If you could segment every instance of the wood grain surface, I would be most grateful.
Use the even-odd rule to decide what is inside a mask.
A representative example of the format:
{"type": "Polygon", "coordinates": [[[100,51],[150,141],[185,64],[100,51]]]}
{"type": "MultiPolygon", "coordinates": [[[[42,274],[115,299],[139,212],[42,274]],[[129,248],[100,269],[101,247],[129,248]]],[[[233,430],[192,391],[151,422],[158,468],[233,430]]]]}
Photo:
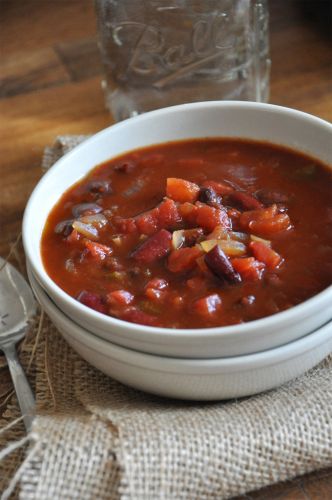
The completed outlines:
{"type": "MultiPolygon", "coordinates": [[[[112,123],[112,118],[105,109],[101,85],[101,68],[96,39],[96,26],[92,0],[0,0],[0,187],[0,256],[6,256],[21,227],[22,215],[28,197],[41,175],[40,163],[44,147],[52,143],[56,135],[93,133],[112,123]]],[[[293,107],[332,121],[332,79],[331,2],[327,0],[270,0],[270,21],[272,66],[270,102],[293,107]]],[[[243,496],[241,499],[332,500],[332,469],[314,473],[243,496]]],[[[4,399],[11,387],[7,371],[0,363],[0,414],[4,407],[4,399]]]]}

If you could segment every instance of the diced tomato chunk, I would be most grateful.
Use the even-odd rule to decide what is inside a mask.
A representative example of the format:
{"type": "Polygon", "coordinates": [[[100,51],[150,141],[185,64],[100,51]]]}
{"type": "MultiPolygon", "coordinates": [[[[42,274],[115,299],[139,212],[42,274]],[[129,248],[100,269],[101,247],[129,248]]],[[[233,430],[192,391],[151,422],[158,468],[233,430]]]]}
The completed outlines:
{"type": "Polygon", "coordinates": [[[167,178],[166,195],[175,201],[182,203],[187,202],[192,202],[192,203],[196,201],[198,197],[200,189],[198,185],[189,181],[183,179],[175,178],[167,178]]]}
{"type": "Polygon", "coordinates": [[[204,187],[209,187],[213,189],[218,195],[223,195],[231,193],[234,189],[230,186],[229,185],[211,180],[207,180],[202,183],[203,188],[204,187]]]}
{"type": "Polygon", "coordinates": [[[258,260],[262,262],[266,265],[268,269],[274,269],[279,266],[282,261],[281,256],[271,248],[265,244],[259,241],[252,241],[249,245],[253,253],[254,257],[258,260]]]}
{"type": "Polygon", "coordinates": [[[277,215],[271,219],[252,221],[249,224],[249,229],[253,232],[264,236],[268,236],[276,233],[281,231],[288,230],[292,227],[288,214],[283,213],[277,215]]]}
{"type": "Polygon", "coordinates": [[[137,230],[136,222],[134,218],[124,218],[116,216],[117,217],[114,217],[112,221],[114,224],[116,228],[120,233],[127,234],[136,232],[137,230]]]}
{"type": "Polygon", "coordinates": [[[196,221],[197,225],[208,231],[213,231],[215,227],[219,225],[225,228],[231,228],[231,223],[226,211],[203,204],[204,203],[196,203],[197,210],[197,214],[196,221]]]}
{"type": "Polygon", "coordinates": [[[196,259],[204,253],[200,248],[195,246],[196,247],[186,247],[175,250],[172,251],[168,259],[168,269],[172,272],[179,272],[188,271],[194,268],[197,264],[196,259]]]}
{"type": "Polygon", "coordinates": [[[274,218],[277,214],[277,206],[274,204],[267,208],[262,208],[262,209],[246,211],[241,214],[240,218],[240,222],[241,226],[245,229],[249,229],[249,224],[253,221],[259,221],[274,218]]]}
{"type": "Polygon", "coordinates": [[[218,311],[219,311],[222,305],[222,300],[218,294],[211,294],[211,295],[201,298],[195,301],[193,305],[194,310],[200,315],[207,318],[212,316],[218,311]]]}
{"type": "Polygon", "coordinates": [[[99,260],[104,260],[107,256],[112,254],[112,248],[102,244],[90,241],[91,240],[86,240],[84,243],[86,248],[88,249],[89,253],[94,259],[99,260]]]}
{"type": "Polygon", "coordinates": [[[179,223],[180,223],[182,219],[178,210],[176,203],[171,199],[166,198],[158,207],[158,220],[160,228],[168,229],[172,229],[176,228],[179,223]]]}
{"type": "Polygon", "coordinates": [[[81,291],[77,297],[77,300],[88,307],[97,311],[105,314],[107,313],[107,309],[102,297],[100,295],[90,292],[84,290],[82,291],[81,291]]]}
{"type": "Polygon", "coordinates": [[[155,288],[150,287],[145,289],[145,296],[150,300],[154,302],[160,302],[164,300],[166,298],[167,292],[163,290],[159,290],[155,288]]]}
{"type": "Polygon", "coordinates": [[[156,208],[138,216],[135,218],[137,228],[139,233],[142,234],[151,235],[157,232],[159,228],[159,222],[158,215],[159,217],[158,208],[156,208]]]}
{"type": "Polygon", "coordinates": [[[268,235],[276,233],[280,231],[291,229],[291,222],[287,213],[278,213],[277,205],[274,204],[267,208],[243,212],[240,217],[240,224],[242,228],[247,230],[250,229],[254,233],[265,235],[268,235]]]}
{"type": "Polygon", "coordinates": [[[134,295],[129,292],[125,290],[116,290],[109,293],[108,293],[106,298],[107,302],[110,306],[123,306],[128,305],[133,302],[134,298],[134,295]]]}
{"type": "Polygon", "coordinates": [[[194,225],[196,224],[197,215],[198,209],[199,208],[191,203],[187,202],[186,203],[179,205],[179,212],[181,216],[187,224],[194,225]]]}
{"type": "Polygon", "coordinates": [[[132,257],[137,261],[141,263],[151,263],[154,261],[166,256],[169,252],[171,248],[171,244],[172,234],[165,229],[161,229],[161,230],[150,237],[141,245],[133,252],[132,257]]]}
{"type": "Polygon", "coordinates": [[[148,282],[145,288],[153,288],[158,290],[162,290],[168,287],[168,282],[164,279],[158,278],[154,278],[148,282]]]}
{"type": "Polygon", "coordinates": [[[122,311],[119,317],[124,320],[131,322],[150,326],[159,326],[157,318],[147,313],[146,313],[135,307],[130,307],[122,311]]]}
{"type": "Polygon", "coordinates": [[[246,257],[244,258],[233,258],[231,262],[235,270],[240,274],[241,278],[245,281],[255,281],[261,279],[265,266],[262,262],[260,262],[253,257],[246,257]]]}
{"type": "Polygon", "coordinates": [[[176,228],[179,223],[182,219],[179,213],[176,203],[172,200],[166,198],[160,205],[155,208],[140,215],[135,218],[136,224],[138,231],[142,234],[151,235],[155,233],[160,229],[172,229],[176,228]]]}

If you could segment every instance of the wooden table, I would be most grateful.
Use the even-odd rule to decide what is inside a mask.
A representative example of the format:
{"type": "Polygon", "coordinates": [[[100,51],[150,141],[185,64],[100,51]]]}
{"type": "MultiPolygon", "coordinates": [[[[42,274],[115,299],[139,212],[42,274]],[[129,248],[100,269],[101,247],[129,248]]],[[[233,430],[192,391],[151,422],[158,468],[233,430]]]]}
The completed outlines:
{"type": "MultiPolygon", "coordinates": [[[[105,108],[100,83],[101,68],[96,44],[95,21],[92,0],[0,0],[0,48],[1,52],[0,73],[0,179],[1,185],[0,208],[0,255],[5,256],[20,230],[23,210],[28,197],[41,174],[40,163],[44,147],[52,142],[57,135],[93,133],[110,124],[112,120],[105,108]]],[[[306,17],[304,10],[323,3],[316,0],[270,0],[271,22],[271,51],[272,63],[271,102],[296,108],[332,121],[332,95],[331,32],[323,28],[310,12],[306,17]]],[[[330,500],[332,496],[332,469],[322,471],[256,492],[242,498],[300,500],[305,499],[330,500]]]]}

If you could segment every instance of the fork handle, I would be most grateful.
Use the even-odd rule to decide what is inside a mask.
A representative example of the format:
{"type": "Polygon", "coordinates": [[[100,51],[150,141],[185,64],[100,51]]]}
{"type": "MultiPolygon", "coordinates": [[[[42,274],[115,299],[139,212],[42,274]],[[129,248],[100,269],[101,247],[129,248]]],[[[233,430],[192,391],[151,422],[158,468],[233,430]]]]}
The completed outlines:
{"type": "Polygon", "coordinates": [[[22,414],[25,427],[28,433],[31,429],[35,407],[35,402],[33,394],[28,381],[19,360],[17,356],[16,350],[14,345],[4,347],[3,351],[6,357],[12,380],[22,414]]]}

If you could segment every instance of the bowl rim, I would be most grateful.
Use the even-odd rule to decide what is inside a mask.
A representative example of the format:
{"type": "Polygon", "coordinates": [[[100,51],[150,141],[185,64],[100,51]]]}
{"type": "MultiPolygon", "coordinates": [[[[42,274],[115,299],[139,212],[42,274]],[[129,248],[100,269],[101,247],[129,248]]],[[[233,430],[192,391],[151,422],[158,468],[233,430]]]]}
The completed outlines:
{"type": "Polygon", "coordinates": [[[206,101],[172,106],[151,111],[109,126],[85,140],[55,162],[39,181],[30,196],[24,212],[22,227],[22,238],[27,260],[44,288],[51,291],[58,300],[67,304],[72,307],[84,317],[99,324],[101,329],[106,331],[115,328],[123,334],[132,334],[128,330],[134,329],[140,336],[140,338],[151,341],[155,337],[160,341],[162,336],[181,337],[185,339],[205,336],[227,338],[241,335],[249,330],[253,330],[257,333],[277,324],[281,327],[303,314],[307,317],[315,307],[318,300],[328,303],[332,297],[332,284],[307,300],[284,311],[255,320],[239,324],[209,328],[190,328],[192,329],[156,327],[132,323],[110,316],[101,313],[85,306],[69,295],[54,282],[48,275],[43,265],[37,267],[29,241],[29,228],[33,227],[33,222],[30,217],[30,213],[45,185],[57,169],[68,162],[84,149],[93,147],[93,145],[113,130],[126,127],[128,122],[140,121],[144,123],[155,116],[165,117],[170,113],[176,113],[187,110],[213,109],[217,107],[223,109],[259,110],[278,113],[285,116],[290,115],[299,119],[309,120],[315,124],[324,127],[332,134],[332,124],[316,116],[294,109],[272,104],[243,101],[206,101]]]}
{"type": "Polygon", "coordinates": [[[60,310],[39,284],[33,274],[28,269],[29,280],[38,299],[47,312],[51,311],[50,315],[57,316],[65,327],[70,328],[71,334],[67,330],[67,335],[72,338],[74,342],[79,342],[83,337],[85,346],[94,351],[128,364],[150,369],[161,372],[170,371],[198,375],[206,375],[224,370],[229,373],[274,366],[288,360],[294,359],[312,349],[319,346],[332,338],[332,320],[331,320],[307,335],[281,346],[260,352],[237,356],[221,358],[180,358],[147,353],[142,352],[115,344],[102,339],[79,325],[60,310]]]}

